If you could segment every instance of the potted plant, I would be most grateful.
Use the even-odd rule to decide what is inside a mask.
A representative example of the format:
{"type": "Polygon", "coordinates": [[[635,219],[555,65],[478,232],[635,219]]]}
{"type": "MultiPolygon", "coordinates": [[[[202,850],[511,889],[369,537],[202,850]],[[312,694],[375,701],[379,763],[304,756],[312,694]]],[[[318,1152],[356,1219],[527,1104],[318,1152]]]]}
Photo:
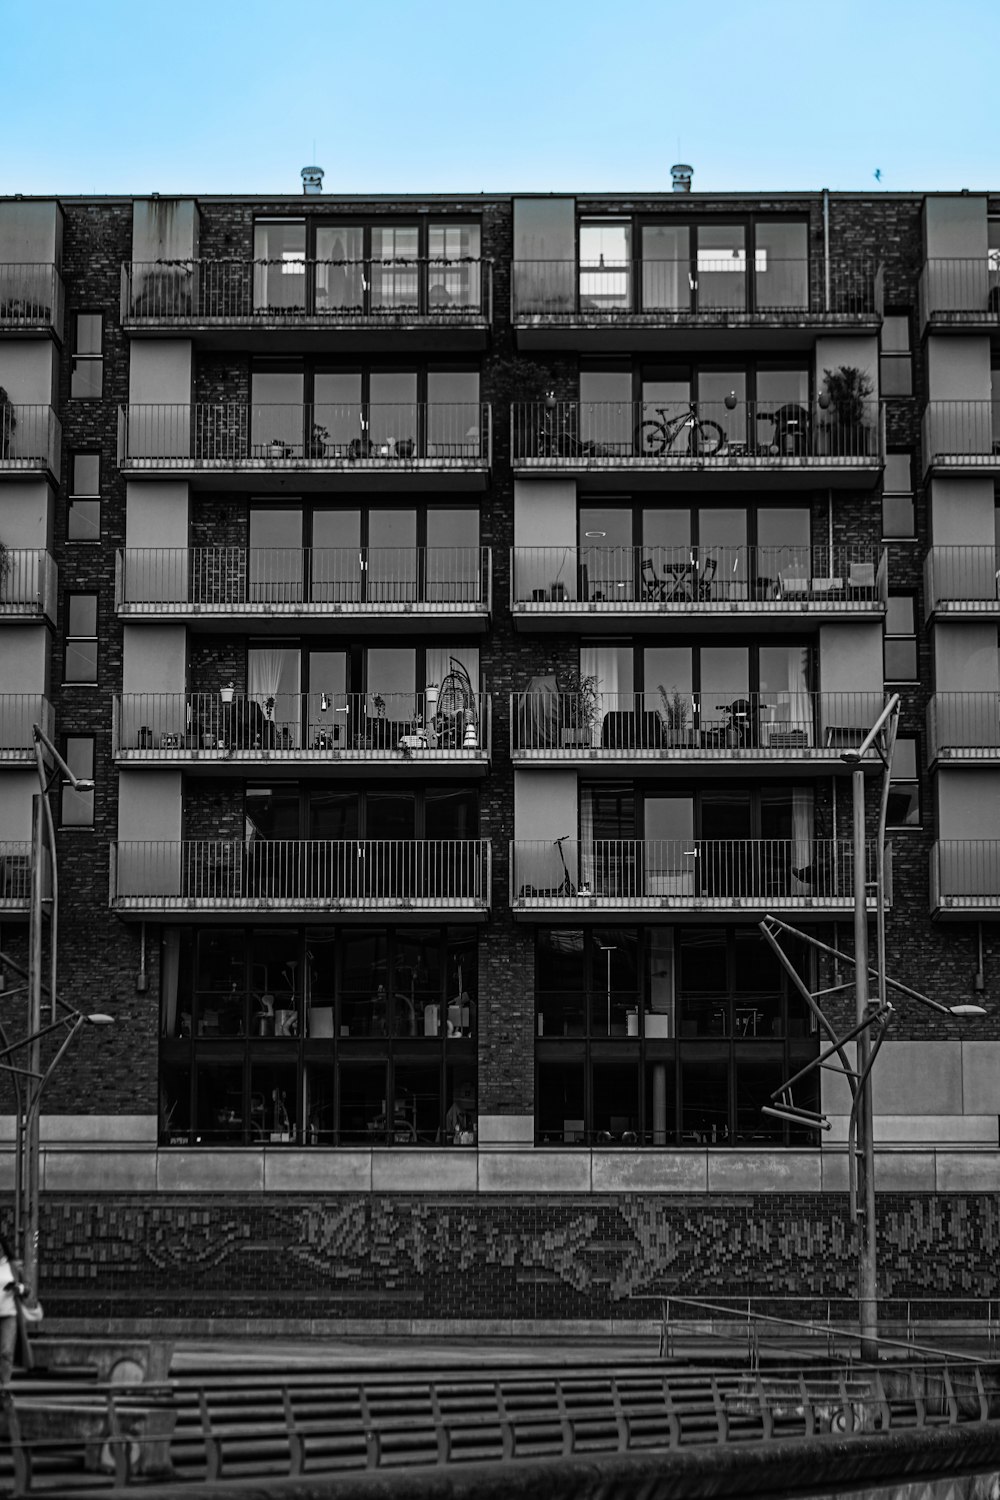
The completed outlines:
{"type": "Polygon", "coordinates": [[[10,445],[18,424],[16,410],[4,387],[0,385],[0,458],[7,458],[10,453],[10,445]]]}
{"type": "Polygon", "coordinates": [[[833,370],[823,369],[824,388],[818,399],[820,409],[829,414],[820,426],[820,447],[833,456],[860,456],[868,452],[870,428],[870,401],[874,393],[874,383],[868,371],[854,366],[840,366],[833,370]]]}
{"type": "Polygon", "coordinates": [[[561,709],[560,742],[563,747],[591,747],[595,742],[600,716],[600,699],[597,676],[577,673],[571,674],[567,688],[560,696],[561,709]]]}
{"type": "Polygon", "coordinates": [[[672,746],[690,745],[692,741],[690,721],[690,696],[682,693],[674,686],[668,691],[662,683],[657,686],[661,702],[659,713],[664,727],[666,743],[672,746]]]}
{"type": "Polygon", "coordinates": [[[235,687],[233,681],[220,686],[220,696],[221,700],[224,705],[231,705],[234,698],[235,687]]]}
{"type": "Polygon", "coordinates": [[[272,439],[269,445],[269,454],[272,459],[282,459],[291,457],[293,451],[291,446],[283,440],[277,439],[272,439]]]}
{"type": "Polygon", "coordinates": [[[330,436],[329,431],[324,425],[313,422],[309,443],[309,457],[314,458],[325,458],[327,451],[327,446],[330,436]]]}

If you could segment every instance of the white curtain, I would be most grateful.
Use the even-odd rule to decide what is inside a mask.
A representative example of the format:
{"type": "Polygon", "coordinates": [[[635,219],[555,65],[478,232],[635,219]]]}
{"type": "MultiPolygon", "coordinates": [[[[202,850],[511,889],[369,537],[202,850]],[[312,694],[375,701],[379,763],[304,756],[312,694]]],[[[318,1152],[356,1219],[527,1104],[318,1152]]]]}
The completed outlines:
{"type": "Polygon", "coordinates": [[[808,648],[803,647],[799,652],[797,661],[789,654],[788,672],[789,680],[789,693],[779,696],[783,714],[787,702],[787,713],[792,729],[805,731],[807,738],[807,745],[812,746],[814,742],[814,729],[812,715],[812,702],[808,689],[808,671],[809,657],[808,648]]]}
{"type": "Polygon", "coordinates": [[[267,698],[276,698],[280,684],[284,653],[282,649],[265,649],[254,649],[249,656],[249,694],[264,708],[267,698]]]}
{"type": "MultiPolygon", "coordinates": [[[[162,968],[163,1022],[163,1035],[169,1037],[176,1036],[178,996],[180,931],[168,928],[164,934],[162,968]]],[[[190,996],[186,1002],[190,1008],[191,1002],[190,996]]]]}
{"type": "Polygon", "coordinates": [[[595,865],[593,799],[590,789],[583,789],[580,800],[580,849],[578,883],[581,886],[587,885],[593,893],[595,889],[595,865]]]}
{"type": "Polygon", "coordinates": [[[598,715],[591,729],[593,746],[599,746],[602,742],[602,726],[606,714],[617,711],[631,712],[635,707],[631,690],[631,681],[627,684],[628,690],[623,696],[620,669],[622,647],[610,646],[582,647],[580,653],[580,678],[592,677],[596,679],[596,689],[598,696],[598,715]]]}
{"type": "Polygon", "coordinates": [[[814,862],[813,846],[814,824],[814,807],[812,790],[807,788],[792,788],[792,835],[793,839],[792,868],[797,869],[811,866],[814,862]]]}

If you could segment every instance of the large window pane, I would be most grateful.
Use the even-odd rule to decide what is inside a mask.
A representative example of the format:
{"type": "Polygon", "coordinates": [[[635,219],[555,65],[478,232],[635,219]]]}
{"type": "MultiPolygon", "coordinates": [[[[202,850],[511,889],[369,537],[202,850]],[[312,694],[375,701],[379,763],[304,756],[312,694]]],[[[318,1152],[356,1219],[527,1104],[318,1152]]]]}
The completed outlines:
{"type": "Polygon", "coordinates": [[[758,221],[755,227],[755,300],[758,311],[794,311],[809,308],[807,224],[782,221],[758,221]]]}
{"type": "Polygon", "coordinates": [[[371,307],[373,312],[406,312],[416,313],[419,309],[419,289],[420,273],[417,261],[419,250],[419,231],[416,225],[374,226],[371,231],[371,307]]]}
{"type": "Polygon", "coordinates": [[[330,228],[319,226],[316,231],[316,312],[361,313],[364,305],[364,232],[362,226],[345,226],[330,228]]]}
{"type": "Polygon", "coordinates": [[[427,302],[429,312],[434,314],[477,309],[482,305],[481,276],[481,227],[475,222],[431,222],[428,227],[428,254],[429,260],[427,302]]]}
{"type": "Polygon", "coordinates": [[[631,308],[631,224],[627,221],[602,220],[590,223],[581,223],[579,233],[579,253],[580,271],[579,302],[581,313],[631,308]]]}
{"type": "Polygon", "coordinates": [[[303,376],[301,372],[254,371],[251,378],[251,454],[255,457],[301,457],[303,452],[303,376]]]}
{"type": "Polygon", "coordinates": [[[312,550],[311,554],[312,598],[318,602],[358,602],[361,597],[362,576],[361,525],[361,511],[357,509],[334,510],[315,510],[312,519],[312,550]]]}
{"type": "Polygon", "coordinates": [[[255,222],[254,230],[254,311],[262,313],[305,312],[306,305],[305,220],[272,220],[255,222]]]}
{"type": "Polygon", "coordinates": [[[399,508],[371,508],[368,519],[367,588],[369,600],[394,603],[414,600],[417,596],[417,518],[415,509],[399,508]]]}
{"type": "Polygon", "coordinates": [[[629,369],[615,370],[583,370],[580,374],[580,398],[579,435],[582,442],[590,442],[610,454],[631,455],[633,442],[632,425],[632,375],[629,369]]]}
{"type": "Polygon", "coordinates": [[[687,311],[691,305],[693,293],[690,258],[690,229],[686,226],[653,225],[642,228],[642,304],[644,310],[687,311]]]}
{"type": "Polygon", "coordinates": [[[369,425],[369,440],[374,446],[375,453],[387,457],[413,457],[417,452],[417,375],[413,372],[380,372],[372,372],[369,378],[370,400],[369,425]]]}
{"type": "Polygon", "coordinates": [[[702,311],[717,309],[745,310],[746,306],[746,231],[743,226],[699,225],[697,231],[697,254],[696,273],[698,309],[702,311]]]}
{"type": "Polygon", "coordinates": [[[582,1053],[578,1056],[560,1058],[556,1060],[540,1059],[538,1063],[536,1112],[541,1143],[551,1145],[584,1145],[586,1140],[585,1087],[585,1066],[582,1053]]]}
{"type": "Polygon", "coordinates": [[[481,597],[481,566],[479,542],[479,508],[428,507],[426,521],[427,548],[426,563],[426,597],[429,602],[474,602],[481,597]]]}
{"type": "Polygon", "coordinates": [[[362,424],[362,377],[359,370],[333,372],[317,372],[314,378],[314,406],[313,410],[314,436],[322,440],[327,456],[336,457],[363,456],[364,430],[362,424]]]}
{"type": "Polygon", "coordinates": [[[452,457],[477,457],[480,451],[479,375],[474,371],[432,371],[427,374],[427,456],[452,457]]]}
{"type": "Polygon", "coordinates": [[[303,563],[303,516],[300,508],[287,506],[279,508],[255,506],[251,509],[249,532],[250,544],[249,577],[250,602],[297,603],[302,597],[303,563]]]}

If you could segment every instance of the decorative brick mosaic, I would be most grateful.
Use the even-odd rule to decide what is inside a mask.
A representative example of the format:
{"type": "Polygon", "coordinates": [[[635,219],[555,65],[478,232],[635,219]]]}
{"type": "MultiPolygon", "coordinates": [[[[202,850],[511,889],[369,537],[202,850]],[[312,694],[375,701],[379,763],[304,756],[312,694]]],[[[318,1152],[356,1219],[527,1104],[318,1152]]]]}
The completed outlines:
{"type": "MultiPolygon", "coordinates": [[[[204,1204],[181,1198],[46,1201],[43,1219],[43,1294],[49,1311],[63,1317],[233,1318],[251,1316],[340,1319],[629,1319],[659,1316],[663,1296],[721,1297],[759,1296],[812,1299],[812,1315],[825,1315],[827,1299],[855,1295],[855,1244],[844,1201],[826,1196],[773,1195],[700,1199],[632,1195],[583,1201],[524,1198],[339,1197],[334,1200],[226,1195],[204,1204]]],[[[884,1194],[880,1202],[880,1295],[890,1299],[985,1298],[1000,1293],[1000,1202],[993,1196],[910,1197],[884,1194]]]]}

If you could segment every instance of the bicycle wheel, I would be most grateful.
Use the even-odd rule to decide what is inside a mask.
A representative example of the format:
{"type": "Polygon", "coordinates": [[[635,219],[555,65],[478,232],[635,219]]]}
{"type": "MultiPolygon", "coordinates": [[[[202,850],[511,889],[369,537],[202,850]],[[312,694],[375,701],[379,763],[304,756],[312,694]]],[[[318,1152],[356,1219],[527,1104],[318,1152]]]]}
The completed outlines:
{"type": "Polygon", "coordinates": [[[648,420],[642,423],[640,431],[639,450],[639,456],[661,456],[667,451],[668,443],[668,437],[667,430],[663,423],[652,420],[648,420]]]}
{"type": "Polygon", "coordinates": [[[690,437],[690,453],[695,456],[711,456],[719,451],[726,441],[726,434],[720,425],[710,420],[698,419],[692,427],[690,437]]]}

